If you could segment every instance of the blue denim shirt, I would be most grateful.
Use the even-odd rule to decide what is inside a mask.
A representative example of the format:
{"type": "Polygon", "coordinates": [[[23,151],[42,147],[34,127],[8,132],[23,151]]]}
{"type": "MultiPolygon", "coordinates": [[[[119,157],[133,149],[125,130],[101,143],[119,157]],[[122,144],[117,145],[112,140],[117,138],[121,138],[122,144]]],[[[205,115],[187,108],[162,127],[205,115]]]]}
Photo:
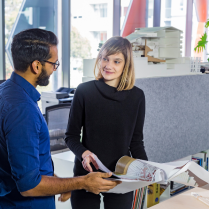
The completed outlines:
{"type": "Polygon", "coordinates": [[[51,209],[55,208],[54,196],[46,197],[23,197],[20,193],[31,189],[37,186],[41,180],[41,175],[53,176],[53,168],[50,151],[50,140],[47,125],[36,102],[40,99],[40,95],[33,85],[32,85],[22,77],[13,72],[10,79],[9,79],[0,85],[0,209],[7,208],[24,208],[31,209],[35,208],[44,209],[51,209]]]}

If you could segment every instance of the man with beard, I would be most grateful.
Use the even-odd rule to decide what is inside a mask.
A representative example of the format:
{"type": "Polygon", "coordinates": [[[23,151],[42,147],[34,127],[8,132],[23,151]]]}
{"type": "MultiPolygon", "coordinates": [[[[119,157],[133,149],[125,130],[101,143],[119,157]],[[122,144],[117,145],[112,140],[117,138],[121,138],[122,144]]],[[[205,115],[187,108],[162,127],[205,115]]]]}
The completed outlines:
{"type": "Polygon", "coordinates": [[[118,183],[103,179],[110,177],[112,173],[91,173],[85,176],[73,178],[59,178],[54,175],[50,151],[50,143],[49,134],[46,122],[41,113],[37,103],[40,98],[40,94],[36,89],[37,85],[44,86],[48,85],[50,76],[59,66],[57,47],[57,38],[52,32],[39,29],[31,29],[21,32],[14,36],[11,48],[14,66],[14,71],[9,79],[0,85],[0,180],[0,208],[27,208],[51,209],[55,208],[54,194],[61,194],[60,199],[62,202],[70,197],[70,191],[83,189],[96,194],[107,191],[115,187],[118,183]]]}

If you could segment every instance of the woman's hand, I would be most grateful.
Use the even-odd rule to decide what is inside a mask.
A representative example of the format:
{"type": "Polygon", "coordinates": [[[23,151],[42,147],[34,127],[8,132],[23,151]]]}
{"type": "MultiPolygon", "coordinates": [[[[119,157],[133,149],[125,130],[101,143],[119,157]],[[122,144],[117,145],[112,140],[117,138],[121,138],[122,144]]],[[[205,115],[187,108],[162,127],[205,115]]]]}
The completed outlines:
{"type": "Polygon", "coordinates": [[[93,153],[87,150],[88,151],[85,151],[82,155],[83,160],[82,162],[83,168],[89,172],[93,172],[93,170],[90,164],[91,162],[98,171],[99,168],[95,160],[94,155],[93,153]]]}

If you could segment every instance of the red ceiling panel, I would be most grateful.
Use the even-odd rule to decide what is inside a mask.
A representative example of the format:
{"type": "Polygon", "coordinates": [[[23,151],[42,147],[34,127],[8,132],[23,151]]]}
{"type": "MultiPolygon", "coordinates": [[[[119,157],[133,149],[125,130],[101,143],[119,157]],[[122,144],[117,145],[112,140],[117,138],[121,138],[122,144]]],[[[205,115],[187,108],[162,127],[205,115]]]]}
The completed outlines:
{"type": "Polygon", "coordinates": [[[146,27],[146,0],[131,0],[128,11],[127,10],[126,18],[124,22],[123,27],[121,33],[122,37],[126,37],[127,36],[133,32],[134,32],[135,28],[141,28],[146,27]]]}

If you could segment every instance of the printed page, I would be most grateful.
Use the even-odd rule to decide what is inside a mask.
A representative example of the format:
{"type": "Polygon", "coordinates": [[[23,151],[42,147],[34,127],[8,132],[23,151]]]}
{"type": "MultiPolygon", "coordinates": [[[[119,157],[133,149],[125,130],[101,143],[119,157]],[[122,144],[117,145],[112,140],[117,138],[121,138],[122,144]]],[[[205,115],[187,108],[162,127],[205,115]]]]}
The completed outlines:
{"type": "Polygon", "coordinates": [[[196,163],[191,161],[187,164],[174,175],[169,179],[169,180],[184,184],[189,186],[200,187],[204,187],[209,184],[209,172],[204,169],[204,168],[200,166],[196,163]]]}
{"type": "MultiPolygon", "coordinates": [[[[112,174],[120,179],[110,179],[114,181],[122,181],[122,183],[108,192],[111,193],[126,193],[149,185],[155,183],[167,183],[167,181],[173,181],[190,186],[198,187],[202,187],[209,190],[209,172],[205,170],[205,169],[194,162],[190,161],[191,162],[185,161],[178,161],[167,163],[161,163],[163,164],[147,161],[137,159],[130,164],[130,169],[127,171],[127,175],[118,175],[112,174]]],[[[106,168],[100,160],[95,156],[95,159],[99,167],[99,169],[105,172],[112,172],[107,168],[106,168]]]]}
{"type": "Polygon", "coordinates": [[[163,180],[165,176],[164,175],[164,171],[154,166],[140,160],[135,160],[130,164],[128,168],[127,173],[126,175],[119,175],[120,178],[131,179],[133,179],[143,181],[155,182],[156,180],[157,179],[162,181],[163,180]]]}
{"type": "MultiPolygon", "coordinates": [[[[117,175],[113,173],[113,176],[115,176],[121,179],[125,179],[136,180],[144,181],[155,182],[155,174],[158,174],[157,179],[160,180],[164,179],[166,177],[158,177],[161,175],[165,175],[161,173],[164,173],[162,169],[161,172],[155,172],[159,169],[158,168],[154,166],[147,163],[149,161],[145,161],[143,162],[140,160],[136,160],[132,162],[129,167],[126,175],[117,175]]],[[[105,172],[112,172],[105,166],[103,164],[98,158],[95,154],[94,156],[95,160],[97,163],[99,167],[99,169],[105,172]]]]}
{"type": "Polygon", "coordinates": [[[187,164],[190,161],[177,161],[165,163],[158,163],[149,161],[139,160],[144,162],[146,163],[154,166],[158,168],[163,170],[165,172],[167,180],[169,178],[170,178],[171,175],[169,174],[173,173],[173,175],[178,172],[178,168],[179,169],[183,166],[187,164]],[[175,171],[174,173],[171,171],[175,171]]]}
{"type": "MultiPolygon", "coordinates": [[[[151,166],[146,163],[138,162],[137,165],[133,164],[135,165],[131,167],[130,173],[133,172],[135,166],[137,167],[137,169],[141,168],[142,170],[141,174],[140,171],[138,174],[139,176],[136,177],[137,176],[118,175],[112,174],[115,176],[119,178],[121,179],[108,178],[109,180],[116,181],[122,181],[122,183],[118,185],[114,188],[108,191],[108,193],[119,193],[123,194],[128,192],[135,191],[135,190],[149,185],[158,181],[161,181],[162,179],[160,171],[161,170],[153,166],[151,166]],[[139,178],[140,175],[140,180],[137,178],[139,178]],[[152,177],[156,176],[155,177],[155,178],[152,177]],[[136,180],[136,178],[138,179],[138,180],[136,180]],[[155,175],[152,174],[154,173],[155,175]]],[[[107,168],[103,164],[98,158],[98,157],[94,155],[94,157],[99,167],[99,169],[105,172],[112,172],[107,168]]]]}

